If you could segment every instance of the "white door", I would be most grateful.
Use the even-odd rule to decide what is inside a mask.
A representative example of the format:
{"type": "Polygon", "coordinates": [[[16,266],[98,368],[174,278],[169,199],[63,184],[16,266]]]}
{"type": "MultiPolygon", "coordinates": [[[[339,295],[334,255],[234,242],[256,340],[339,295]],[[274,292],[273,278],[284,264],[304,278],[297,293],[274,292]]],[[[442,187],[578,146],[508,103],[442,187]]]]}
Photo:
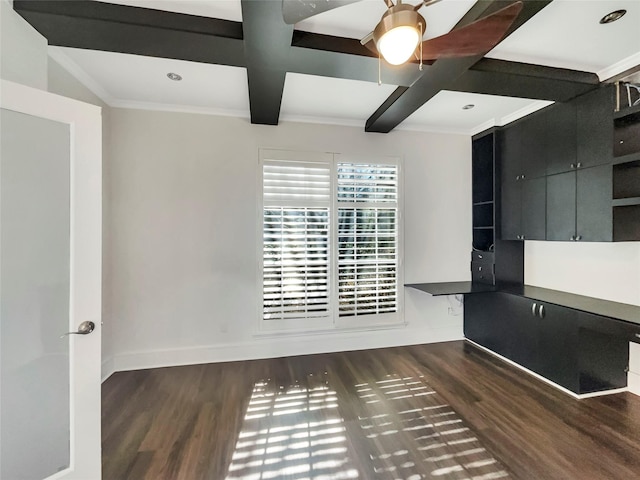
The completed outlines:
{"type": "Polygon", "coordinates": [[[2,80],[0,86],[0,449],[0,478],[9,480],[30,479],[99,479],[101,474],[100,404],[101,326],[101,113],[98,107],[2,80]],[[62,335],[80,330],[81,334],[62,335]]]}

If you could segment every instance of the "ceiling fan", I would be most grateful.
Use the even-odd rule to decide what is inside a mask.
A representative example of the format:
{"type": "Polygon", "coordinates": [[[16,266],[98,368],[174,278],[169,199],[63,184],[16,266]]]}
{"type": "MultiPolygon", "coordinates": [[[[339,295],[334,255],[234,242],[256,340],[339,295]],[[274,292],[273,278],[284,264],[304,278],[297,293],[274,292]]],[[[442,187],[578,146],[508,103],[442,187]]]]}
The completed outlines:
{"type": "MultiPolygon", "coordinates": [[[[455,29],[446,34],[425,41],[421,41],[426,29],[426,20],[417,12],[422,8],[436,3],[441,0],[424,0],[416,5],[406,4],[399,0],[395,4],[390,0],[382,0],[387,5],[387,9],[373,31],[362,39],[361,43],[392,65],[401,65],[419,52],[420,68],[423,60],[430,61],[440,58],[469,56],[483,54],[489,51],[499,43],[524,6],[521,0],[512,4],[463,27],[455,29]]],[[[282,0],[283,17],[286,24],[294,24],[307,18],[361,0],[282,0]]]]}

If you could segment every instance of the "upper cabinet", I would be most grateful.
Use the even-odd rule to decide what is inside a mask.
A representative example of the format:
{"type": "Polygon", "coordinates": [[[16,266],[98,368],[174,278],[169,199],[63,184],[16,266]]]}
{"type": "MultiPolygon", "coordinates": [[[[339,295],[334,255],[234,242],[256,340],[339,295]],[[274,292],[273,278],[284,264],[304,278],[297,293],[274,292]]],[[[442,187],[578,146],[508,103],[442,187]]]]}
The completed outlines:
{"type": "Polygon", "coordinates": [[[610,164],[612,160],[613,130],[612,126],[614,107],[615,109],[613,85],[590,92],[576,99],[577,119],[576,125],[577,129],[577,164],[581,169],[599,165],[610,164]]]}
{"type": "Polygon", "coordinates": [[[546,167],[544,146],[531,140],[543,134],[544,116],[540,112],[500,131],[498,136],[499,154],[502,176],[500,187],[501,193],[501,240],[521,240],[525,239],[540,240],[545,240],[545,183],[544,179],[546,167]]]}
{"type": "Polygon", "coordinates": [[[607,85],[566,103],[555,104],[503,128],[499,133],[501,166],[503,174],[500,187],[502,208],[500,238],[506,240],[602,241],[621,241],[640,240],[640,108],[614,113],[615,85],[607,85]]]}
{"type": "Polygon", "coordinates": [[[549,107],[544,112],[542,120],[545,125],[539,140],[544,146],[544,155],[546,162],[546,175],[551,175],[575,170],[580,162],[577,158],[576,151],[576,105],[573,103],[558,103],[549,107]]]}

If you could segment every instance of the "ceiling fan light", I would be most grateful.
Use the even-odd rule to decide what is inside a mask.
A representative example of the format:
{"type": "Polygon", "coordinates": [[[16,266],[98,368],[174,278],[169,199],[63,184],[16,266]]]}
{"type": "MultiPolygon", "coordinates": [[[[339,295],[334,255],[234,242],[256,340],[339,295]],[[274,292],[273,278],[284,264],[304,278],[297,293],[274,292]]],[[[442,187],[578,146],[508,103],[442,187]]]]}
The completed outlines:
{"type": "Polygon", "coordinates": [[[424,18],[416,11],[414,6],[408,4],[398,3],[387,10],[373,31],[373,38],[377,49],[379,53],[389,64],[396,65],[402,64],[409,60],[421,41],[422,34],[426,25],[424,18]]]}
{"type": "Polygon", "coordinates": [[[420,40],[420,35],[417,29],[412,26],[399,26],[388,31],[380,38],[377,44],[378,51],[389,64],[398,65],[405,63],[410,58],[417,47],[420,40]]]}

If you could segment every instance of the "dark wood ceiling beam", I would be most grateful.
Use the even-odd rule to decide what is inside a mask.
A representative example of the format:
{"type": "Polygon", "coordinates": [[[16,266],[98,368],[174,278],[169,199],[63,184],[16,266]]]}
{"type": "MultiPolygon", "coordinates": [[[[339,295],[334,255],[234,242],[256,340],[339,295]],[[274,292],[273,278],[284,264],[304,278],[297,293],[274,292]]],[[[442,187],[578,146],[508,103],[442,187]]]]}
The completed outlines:
{"type": "Polygon", "coordinates": [[[495,61],[491,69],[483,69],[484,62],[489,59],[484,58],[478,62],[465,72],[447,87],[448,90],[523,98],[564,102],[598,87],[599,81],[597,75],[590,73],[543,67],[546,76],[536,74],[537,66],[533,66],[530,72],[521,71],[520,67],[525,65],[512,62],[495,61]]]}
{"type": "MultiPolygon", "coordinates": [[[[391,97],[383,103],[366,122],[365,131],[385,133],[389,132],[417,110],[440,91],[446,89],[483,57],[479,55],[470,57],[439,59],[430,67],[428,75],[423,75],[408,89],[391,101],[391,97]]],[[[513,1],[491,0],[479,0],[474,5],[454,28],[466,25],[484,16],[492,13],[513,3],[513,1]]],[[[548,4],[552,0],[526,0],[520,14],[507,32],[506,37],[526,22],[548,4]]]]}
{"type": "MultiPolygon", "coordinates": [[[[374,82],[378,82],[378,59],[367,56],[363,56],[346,53],[342,53],[297,47],[292,47],[290,51],[288,67],[289,72],[337,78],[374,82]]],[[[424,72],[420,72],[417,65],[409,64],[392,68],[382,63],[381,76],[383,84],[397,85],[408,87],[416,81],[424,72]]],[[[425,69],[430,68],[425,65],[425,69]]]]}
{"type": "Polygon", "coordinates": [[[245,65],[242,23],[135,7],[97,2],[75,1],[36,1],[14,0],[14,9],[45,37],[50,45],[150,56],[241,67],[245,65]]]}
{"type": "Polygon", "coordinates": [[[288,63],[288,59],[293,33],[293,25],[284,24],[281,2],[258,0],[242,0],[242,6],[244,41],[248,81],[251,116],[252,123],[274,125],[278,124],[281,103],[288,63]]]}

